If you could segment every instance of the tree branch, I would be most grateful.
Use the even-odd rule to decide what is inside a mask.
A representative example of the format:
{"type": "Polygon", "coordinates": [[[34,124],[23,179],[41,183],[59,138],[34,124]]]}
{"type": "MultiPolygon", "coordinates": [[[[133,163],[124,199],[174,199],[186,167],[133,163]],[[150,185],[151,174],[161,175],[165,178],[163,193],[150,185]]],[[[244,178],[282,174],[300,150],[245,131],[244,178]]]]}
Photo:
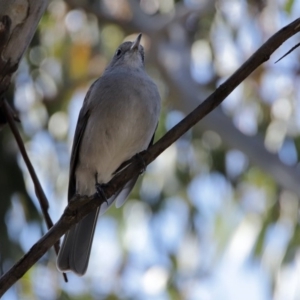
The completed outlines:
{"type": "MultiPolygon", "coordinates": [[[[45,219],[48,230],[53,226],[52,220],[48,212],[49,208],[49,203],[40,183],[33,166],[27,154],[23,141],[16,125],[15,124],[12,112],[12,110],[9,106],[6,100],[4,100],[1,106],[1,100],[0,103],[0,107],[3,111],[16,141],[20,151],[28,170],[33,182],[35,190],[35,193],[38,199],[43,215],[45,219]]],[[[58,255],[59,250],[60,246],[58,240],[54,245],[54,249],[57,255],[58,255]]],[[[64,280],[67,282],[67,277],[65,273],[63,273],[64,280]]]]}
{"type": "MultiPolygon", "coordinates": [[[[222,102],[234,89],[258,67],[263,63],[268,60],[271,55],[282,43],[295,34],[300,31],[300,18],[293,22],[276,33],[253,54],[236,72],[202,103],[184,119],[169,131],[155,144],[147,151],[141,153],[143,159],[146,165],[150,163],[167,148],[222,102]]],[[[0,279],[0,297],[37,262],[58,239],[77,222],[104,202],[95,195],[89,197],[77,196],[69,203],[62,216],[56,224],[31,248],[27,254],[23,257],[6,273],[0,279]]],[[[127,168],[116,175],[103,189],[107,199],[111,196],[130,179],[134,176],[138,174],[141,168],[139,159],[134,159],[132,163],[127,168]]]]}
{"type": "MultiPolygon", "coordinates": [[[[264,145],[263,137],[260,133],[253,136],[246,135],[237,129],[229,117],[225,115],[221,108],[219,107],[213,111],[193,128],[194,132],[197,135],[206,130],[212,130],[219,134],[223,142],[227,147],[237,149],[247,155],[251,163],[255,164],[265,172],[271,176],[278,185],[295,193],[300,199],[300,170],[294,166],[287,165],[282,162],[277,155],[268,151],[264,145]]],[[[168,51],[168,47],[164,46],[167,43],[156,39],[154,47],[159,47],[156,51],[150,51],[158,53],[155,57],[157,67],[163,76],[166,83],[172,93],[173,104],[174,108],[186,113],[190,111],[204,99],[203,91],[193,79],[190,73],[190,60],[183,61],[175,72],[166,62],[164,58],[166,57],[160,53],[168,51]],[[189,99],[184,101],[181,99],[189,99]]],[[[181,57],[185,56],[185,53],[190,51],[189,47],[188,49],[176,49],[177,53],[181,53],[181,57]]]]}
{"type": "MultiPolygon", "coordinates": [[[[144,13],[138,5],[132,0],[130,2],[132,10],[132,18],[128,19],[120,19],[118,16],[110,14],[106,11],[105,6],[93,5],[87,1],[69,0],[64,0],[73,8],[81,8],[96,15],[100,23],[114,22],[120,26],[127,33],[134,31],[139,31],[147,34],[151,39],[151,49],[147,56],[147,61],[153,62],[163,75],[164,79],[172,91],[174,107],[185,113],[189,112],[204,99],[203,94],[199,86],[192,77],[190,71],[191,60],[190,55],[191,42],[188,38],[189,34],[185,28],[184,23],[186,16],[196,15],[198,19],[214,10],[214,1],[210,1],[203,7],[196,11],[189,11],[177,4],[174,15],[167,18],[161,15],[151,16],[144,13]],[[165,58],[165,52],[168,57],[171,51],[183,61],[178,68],[174,71],[173,66],[170,66],[165,58]],[[174,25],[179,26],[185,34],[181,35],[180,43],[177,35],[175,44],[172,44],[172,33],[174,25]]],[[[270,175],[278,185],[295,193],[300,197],[300,171],[292,166],[288,166],[281,161],[277,154],[270,153],[264,146],[263,138],[259,135],[251,136],[245,135],[234,126],[230,118],[225,115],[221,109],[216,109],[196,127],[201,131],[211,129],[221,136],[223,141],[228,147],[238,149],[248,156],[249,160],[260,167],[263,171],[270,175]]]]}
{"type": "MultiPolygon", "coordinates": [[[[48,213],[49,204],[27,154],[25,147],[18,130],[14,122],[15,116],[12,115],[12,111],[7,103],[2,96],[6,91],[10,84],[12,75],[17,69],[20,61],[26,49],[27,49],[36,30],[39,22],[48,4],[48,0],[42,0],[38,1],[32,0],[24,0],[14,1],[0,0],[0,5],[1,9],[0,14],[0,109],[0,115],[4,114],[4,121],[8,121],[19,148],[34,184],[35,188],[35,192],[40,204],[48,229],[52,227],[53,223],[48,213]]],[[[55,243],[54,247],[57,254],[59,250],[59,243],[55,243]]],[[[67,281],[67,275],[63,274],[65,281],[67,281]]]]}

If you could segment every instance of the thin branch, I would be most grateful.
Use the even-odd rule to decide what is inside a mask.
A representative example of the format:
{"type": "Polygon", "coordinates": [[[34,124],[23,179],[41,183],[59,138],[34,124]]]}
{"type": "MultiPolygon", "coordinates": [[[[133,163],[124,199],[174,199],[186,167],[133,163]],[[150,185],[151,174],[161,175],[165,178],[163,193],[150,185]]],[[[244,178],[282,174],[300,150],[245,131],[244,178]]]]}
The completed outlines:
{"type": "Polygon", "coordinates": [[[274,63],[276,63],[283,59],[285,57],[293,51],[298,47],[300,46],[300,43],[297,44],[293,47],[285,54],[274,63]]]}
{"type": "MultiPolygon", "coordinates": [[[[23,141],[16,125],[14,121],[14,117],[12,113],[12,110],[5,99],[2,102],[2,108],[8,123],[17,143],[18,147],[26,165],[33,182],[35,189],[35,193],[39,201],[41,209],[45,219],[48,230],[53,227],[53,223],[50,216],[48,212],[49,207],[49,203],[40,183],[33,166],[27,154],[23,141]]],[[[57,255],[59,251],[60,245],[59,246],[59,240],[54,244],[54,248],[57,255]]],[[[63,273],[64,279],[67,283],[68,280],[65,273],[63,273]]]]}
{"type": "MultiPolygon", "coordinates": [[[[255,52],[239,69],[212,94],[184,119],[169,131],[155,144],[147,151],[141,153],[143,159],[146,166],[150,163],[159,155],[173,143],[216,107],[246,78],[263,63],[268,60],[271,55],[282,43],[295,34],[300,31],[300,18],[293,22],[276,33],[255,52]]],[[[93,210],[104,202],[95,195],[90,197],[80,196],[76,196],[68,205],[59,221],[32,247],[26,255],[22,258],[6,273],[0,279],[0,297],[30,269],[48,250],[60,237],[76,223],[93,210]]],[[[115,192],[134,176],[138,174],[141,168],[140,164],[140,160],[135,159],[132,164],[116,175],[103,189],[107,198],[111,197],[115,192]]]]}

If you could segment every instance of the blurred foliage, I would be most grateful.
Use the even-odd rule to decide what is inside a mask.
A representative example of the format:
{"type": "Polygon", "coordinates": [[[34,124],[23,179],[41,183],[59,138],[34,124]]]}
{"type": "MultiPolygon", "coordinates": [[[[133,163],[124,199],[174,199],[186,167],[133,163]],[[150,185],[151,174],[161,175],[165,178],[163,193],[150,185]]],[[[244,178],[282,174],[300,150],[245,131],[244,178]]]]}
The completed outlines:
{"type": "MultiPolygon", "coordinates": [[[[111,208],[99,221],[88,272],[84,277],[69,276],[70,283],[65,284],[56,268],[53,249],[39,262],[5,295],[4,299],[229,299],[297,299],[288,290],[300,291],[299,282],[292,281],[299,273],[299,250],[300,238],[298,197],[277,184],[270,174],[266,174],[243,153],[223,143],[223,137],[211,130],[192,130],[185,135],[157,159],[140,179],[126,204],[120,209],[111,208]]],[[[72,1],[52,0],[47,10],[14,79],[8,98],[18,112],[21,120],[20,130],[30,156],[50,203],[50,213],[54,221],[58,219],[66,204],[67,194],[69,154],[79,109],[89,86],[104,70],[118,45],[125,39],[133,40],[134,34],[119,22],[109,21],[96,15],[96,1],[79,1],[83,8],[72,8],[72,1]]],[[[212,91],[260,46],[267,38],[296,17],[300,7],[299,0],[273,1],[257,1],[219,0],[196,24],[196,28],[180,33],[175,22],[172,26],[173,34],[186,34],[191,42],[191,53],[195,79],[204,90],[212,91]]],[[[266,148],[273,153],[277,153],[284,163],[293,166],[297,165],[300,152],[299,141],[299,52],[296,51],[275,66],[272,61],[257,69],[222,105],[223,112],[243,134],[250,136],[263,136],[266,148]]],[[[1,269],[4,273],[19,259],[46,230],[29,176],[8,125],[0,133],[0,237],[1,269]]],[[[144,36],[147,70],[160,87],[163,103],[163,109],[155,140],[160,137],[182,118],[183,114],[174,108],[172,89],[149,53],[152,37],[144,36]]],[[[205,1],[195,0],[142,0],[136,2],[146,14],[168,18],[184,7],[195,11],[205,1]]],[[[99,6],[106,5],[115,15],[116,21],[131,18],[127,1],[113,1],[103,0],[99,6]]],[[[281,53],[293,45],[294,40],[281,53]]]]}

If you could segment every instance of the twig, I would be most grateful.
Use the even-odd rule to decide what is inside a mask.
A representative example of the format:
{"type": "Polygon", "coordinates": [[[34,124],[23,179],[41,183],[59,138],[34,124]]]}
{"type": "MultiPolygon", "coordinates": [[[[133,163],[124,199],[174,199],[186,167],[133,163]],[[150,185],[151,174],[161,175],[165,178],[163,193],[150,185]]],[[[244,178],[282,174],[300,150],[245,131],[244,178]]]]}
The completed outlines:
{"type": "MultiPolygon", "coordinates": [[[[152,161],[175,141],[191,128],[217,106],[246,78],[259,66],[264,62],[268,60],[270,56],[282,43],[295,34],[300,31],[300,18],[293,22],[276,33],[255,52],[239,69],[199,106],[184,119],[169,131],[155,144],[147,151],[141,153],[145,164],[148,165],[152,161]]],[[[76,197],[70,202],[62,216],[59,220],[29,251],[25,256],[21,259],[5,274],[0,279],[0,297],[19,279],[37,262],[58,239],[77,222],[104,202],[95,195],[90,197],[76,197]]],[[[107,199],[115,193],[117,189],[123,186],[131,178],[139,173],[139,160],[134,160],[132,164],[115,176],[103,189],[107,199]]]]}
{"type": "MultiPolygon", "coordinates": [[[[18,145],[21,154],[23,158],[28,170],[34,184],[35,192],[40,204],[42,212],[44,216],[48,230],[53,227],[53,223],[50,216],[48,212],[49,207],[49,203],[39,181],[32,164],[27,154],[24,144],[17,127],[15,124],[14,119],[12,112],[13,111],[5,99],[3,99],[2,103],[3,111],[6,117],[8,123],[18,145]]],[[[55,252],[58,254],[60,246],[59,245],[59,239],[54,245],[55,252]]],[[[65,273],[63,273],[64,279],[67,283],[68,280],[65,273]]]]}
{"type": "Polygon", "coordinates": [[[289,51],[276,61],[274,62],[276,63],[283,59],[285,57],[293,51],[298,47],[300,46],[300,43],[297,44],[289,50],[289,51]]]}

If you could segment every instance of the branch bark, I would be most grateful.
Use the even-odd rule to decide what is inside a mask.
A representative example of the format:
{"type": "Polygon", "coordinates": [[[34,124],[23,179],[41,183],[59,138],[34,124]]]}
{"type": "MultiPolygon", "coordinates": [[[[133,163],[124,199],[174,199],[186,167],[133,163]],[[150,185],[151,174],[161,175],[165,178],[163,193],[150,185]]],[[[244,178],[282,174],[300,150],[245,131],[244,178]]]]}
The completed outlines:
{"type": "MultiPolygon", "coordinates": [[[[147,151],[141,153],[143,159],[146,165],[150,163],[167,148],[222,102],[235,88],[257,68],[263,63],[268,60],[271,55],[282,43],[295,34],[300,31],[300,18],[293,22],[276,33],[253,54],[236,72],[202,103],[184,119],[168,132],[155,144],[147,151]]],[[[0,297],[35,264],[60,237],[76,223],[102,203],[104,201],[95,195],[90,197],[78,196],[70,202],[62,216],[59,220],[30,250],[26,255],[22,258],[6,273],[0,279],[0,297]]],[[[117,189],[125,184],[130,178],[139,173],[141,168],[139,160],[133,159],[131,164],[124,170],[116,175],[103,190],[107,198],[113,195],[117,189]]]]}

